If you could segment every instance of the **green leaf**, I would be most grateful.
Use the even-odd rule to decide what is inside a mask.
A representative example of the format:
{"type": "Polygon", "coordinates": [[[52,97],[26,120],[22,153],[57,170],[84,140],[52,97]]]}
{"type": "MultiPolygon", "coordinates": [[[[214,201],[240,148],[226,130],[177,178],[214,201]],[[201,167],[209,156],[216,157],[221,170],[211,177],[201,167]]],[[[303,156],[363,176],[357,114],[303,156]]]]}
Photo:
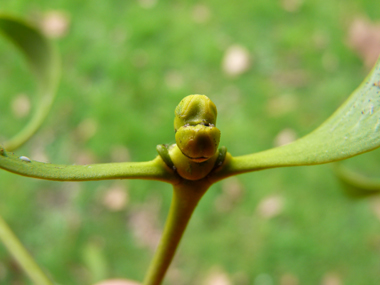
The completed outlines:
{"type": "Polygon", "coordinates": [[[380,193],[380,178],[376,178],[370,177],[356,171],[354,171],[349,168],[342,163],[336,163],[334,166],[334,172],[337,177],[343,184],[343,189],[348,196],[352,198],[362,198],[375,195],[380,193]]]}
{"type": "Polygon", "coordinates": [[[56,88],[58,84],[60,67],[59,60],[57,53],[50,41],[35,28],[19,19],[14,18],[10,16],[0,14],[0,33],[10,40],[25,56],[36,79],[38,96],[38,105],[26,126],[22,130],[9,140],[3,143],[4,147],[8,150],[13,150],[17,148],[27,141],[37,130],[43,122],[47,115],[50,109],[55,96],[56,88]]]}
{"type": "Polygon", "coordinates": [[[6,151],[0,145],[0,168],[20,175],[48,180],[65,181],[83,181],[98,180],[121,179],[141,179],[156,180],[170,183],[174,183],[178,182],[178,176],[174,174],[173,170],[169,169],[159,155],[153,160],[146,162],[135,162],[111,163],[84,165],[61,165],[38,162],[30,159],[24,156],[17,156],[10,152],[6,151]]]}
{"type": "Polygon", "coordinates": [[[311,133],[301,138],[290,144],[258,153],[236,157],[229,156],[223,168],[218,172],[214,174],[214,181],[236,174],[276,167],[308,165],[327,163],[344,159],[366,152],[370,151],[380,146],[380,60],[378,60],[375,66],[364,81],[352,94],[340,108],[318,128],[311,133]]]}

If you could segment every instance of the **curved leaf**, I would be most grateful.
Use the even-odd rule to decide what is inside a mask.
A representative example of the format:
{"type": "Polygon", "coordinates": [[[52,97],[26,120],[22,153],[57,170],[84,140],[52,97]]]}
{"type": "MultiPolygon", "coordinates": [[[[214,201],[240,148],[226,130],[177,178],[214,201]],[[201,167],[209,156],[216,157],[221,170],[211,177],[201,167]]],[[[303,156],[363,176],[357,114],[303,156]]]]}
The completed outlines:
{"type": "Polygon", "coordinates": [[[343,184],[344,190],[347,195],[353,198],[361,198],[375,195],[380,193],[380,178],[372,178],[352,170],[347,167],[341,163],[336,163],[334,166],[334,172],[337,177],[343,184]]]}
{"type": "Polygon", "coordinates": [[[319,127],[311,133],[301,138],[290,144],[258,153],[236,157],[229,156],[223,168],[214,174],[215,180],[236,174],[269,168],[289,166],[312,165],[326,163],[344,159],[372,150],[380,146],[380,60],[378,60],[375,66],[364,81],[337,111],[319,127]]]}
{"type": "Polygon", "coordinates": [[[24,156],[17,156],[10,152],[5,151],[0,145],[0,168],[20,175],[48,180],[65,181],[83,181],[98,180],[121,179],[145,179],[156,180],[171,183],[176,183],[178,178],[159,156],[154,160],[146,162],[136,162],[110,163],[86,165],[61,165],[38,162],[30,159],[24,156]]]}
{"type": "Polygon", "coordinates": [[[59,72],[60,66],[58,56],[52,44],[35,28],[26,23],[21,20],[5,15],[0,15],[0,33],[6,37],[15,45],[19,48],[26,57],[30,67],[35,76],[38,87],[38,105],[26,126],[17,134],[9,140],[3,143],[4,147],[8,150],[13,150],[17,148],[27,141],[38,129],[46,117],[51,107],[55,94],[56,89],[59,79],[59,72]]]}

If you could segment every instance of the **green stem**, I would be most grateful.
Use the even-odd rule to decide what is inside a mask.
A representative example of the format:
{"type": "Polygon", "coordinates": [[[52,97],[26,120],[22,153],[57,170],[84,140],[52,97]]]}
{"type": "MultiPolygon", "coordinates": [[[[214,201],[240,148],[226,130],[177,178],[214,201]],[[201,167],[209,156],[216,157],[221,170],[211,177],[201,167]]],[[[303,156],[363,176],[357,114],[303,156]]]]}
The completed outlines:
{"type": "Polygon", "coordinates": [[[210,184],[204,181],[197,181],[191,182],[186,180],[178,184],[173,186],[173,197],[169,213],[163,234],[160,243],[144,280],[143,285],[160,285],[169,266],[173,258],[182,236],[194,210],[199,201],[210,185],[210,184]]]}
{"type": "Polygon", "coordinates": [[[12,231],[5,221],[4,221],[0,215],[0,238],[7,248],[29,277],[35,284],[42,285],[53,285],[53,282],[47,277],[43,271],[37,264],[19,240],[12,231]]]}

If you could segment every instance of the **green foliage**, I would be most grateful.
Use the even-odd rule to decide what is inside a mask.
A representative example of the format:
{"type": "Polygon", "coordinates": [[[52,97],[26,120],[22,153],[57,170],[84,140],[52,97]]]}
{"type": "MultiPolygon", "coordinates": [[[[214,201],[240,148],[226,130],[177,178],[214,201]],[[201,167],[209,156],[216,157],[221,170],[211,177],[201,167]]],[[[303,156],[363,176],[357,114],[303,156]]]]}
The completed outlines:
{"type": "MultiPolygon", "coordinates": [[[[155,155],[154,146],[159,143],[174,141],[172,132],[162,133],[172,125],[172,109],[184,95],[195,92],[209,94],[223,114],[218,121],[223,133],[221,144],[228,146],[230,153],[239,155],[261,151],[271,145],[275,136],[285,127],[291,127],[301,136],[324,120],[365,75],[358,60],[343,44],[347,18],[358,11],[376,15],[373,1],[346,3],[343,7],[339,1],[305,3],[300,12],[294,14],[282,11],[278,4],[261,1],[241,2],[232,6],[211,2],[207,3],[212,12],[211,21],[201,25],[193,23],[189,12],[193,7],[191,3],[180,4],[160,3],[152,10],[145,10],[133,2],[116,5],[112,2],[96,1],[87,4],[66,1],[54,3],[54,7],[72,12],[74,26],[69,37],[59,44],[65,59],[63,85],[52,115],[41,135],[42,141],[33,141],[17,153],[32,157],[32,150],[41,142],[51,161],[70,164],[82,153],[91,153],[97,162],[111,161],[110,148],[121,144],[128,146],[134,162],[150,159],[155,155]],[[237,78],[229,78],[222,74],[219,67],[225,47],[236,42],[245,45],[256,57],[251,71],[237,78]],[[275,116],[270,115],[268,101],[283,97],[296,99],[297,111],[275,116]],[[81,141],[73,131],[84,118],[99,118],[96,137],[81,141]],[[310,76],[300,85],[282,80],[281,75],[297,68],[310,76]],[[183,75],[185,83],[177,89],[167,84],[164,74],[183,75]],[[320,59],[327,55],[336,59],[339,67],[327,70],[320,59]],[[328,39],[327,47],[320,49],[309,39],[318,34],[328,39]],[[136,67],[130,57],[137,57],[149,54],[148,66],[136,67]],[[129,30],[128,40],[118,36],[129,30]],[[98,62],[105,54],[108,60],[98,62]],[[162,56],[163,50],[172,56],[162,56]]],[[[325,165],[312,168],[270,170],[260,174],[260,180],[254,175],[240,176],[238,181],[246,191],[234,211],[220,212],[214,200],[225,195],[219,184],[206,194],[191,224],[177,265],[183,278],[190,283],[195,283],[215,265],[224,268],[234,280],[242,272],[247,284],[264,272],[277,281],[287,272],[298,276],[302,283],[318,283],[326,272],[335,271],[349,284],[374,283],[378,280],[377,223],[365,202],[355,204],[345,201],[335,189],[337,185],[325,165]],[[260,200],[275,192],[286,198],[285,210],[275,218],[266,220],[254,211],[260,200]],[[219,249],[233,247],[235,252],[219,249]]],[[[126,231],[121,231],[137,203],[143,205],[150,199],[163,199],[163,209],[157,215],[164,216],[169,197],[160,184],[148,182],[129,182],[132,205],[119,214],[108,211],[102,203],[102,195],[111,184],[100,182],[69,186],[48,182],[30,180],[0,173],[1,182],[12,187],[14,191],[1,193],[2,211],[26,243],[35,249],[36,257],[63,283],[88,283],[81,253],[90,237],[101,238],[109,267],[108,276],[122,276],[141,279],[150,255],[148,250],[138,249],[129,224],[126,231]],[[39,233],[46,234],[51,242],[47,246],[39,233]],[[63,250],[51,252],[51,244],[63,250]]],[[[4,4],[5,8],[27,16],[36,7],[31,4],[14,1],[4,4]]],[[[10,133],[21,121],[4,119],[12,117],[4,106],[0,124],[5,133],[10,133]]],[[[52,7],[50,3],[42,1],[40,10],[52,7]]],[[[7,278],[15,279],[19,272],[10,272],[7,278]]],[[[12,88],[6,83],[2,83],[2,92],[12,88]]],[[[13,75],[6,74],[11,83],[13,75]]]]}

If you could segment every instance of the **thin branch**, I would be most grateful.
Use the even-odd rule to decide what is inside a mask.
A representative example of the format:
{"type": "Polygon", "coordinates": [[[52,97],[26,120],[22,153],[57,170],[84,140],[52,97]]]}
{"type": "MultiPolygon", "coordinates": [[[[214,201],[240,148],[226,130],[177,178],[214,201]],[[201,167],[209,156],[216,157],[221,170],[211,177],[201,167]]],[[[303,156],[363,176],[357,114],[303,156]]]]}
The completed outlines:
{"type": "Polygon", "coordinates": [[[177,248],[194,210],[202,196],[206,192],[210,185],[209,183],[204,180],[198,181],[187,181],[183,180],[181,184],[174,185],[172,202],[163,234],[158,248],[152,261],[144,280],[143,285],[160,285],[173,258],[177,248]]]}

